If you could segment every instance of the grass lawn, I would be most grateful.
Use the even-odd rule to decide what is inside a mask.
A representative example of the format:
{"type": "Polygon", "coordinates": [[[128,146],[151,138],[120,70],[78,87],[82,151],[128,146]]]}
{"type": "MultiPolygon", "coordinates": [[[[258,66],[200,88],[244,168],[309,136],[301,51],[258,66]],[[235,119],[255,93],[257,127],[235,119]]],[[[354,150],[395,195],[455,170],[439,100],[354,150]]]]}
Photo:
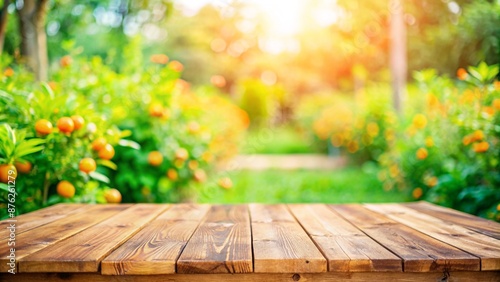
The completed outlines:
{"type": "Polygon", "coordinates": [[[303,133],[298,132],[297,130],[289,126],[280,126],[282,127],[256,129],[248,131],[244,142],[241,149],[241,154],[293,154],[316,153],[322,153],[311,144],[311,140],[303,133]]]}
{"type": "Polygon", "coordinates": [[[382,186],[373,172],[369,172],[358,167],[350,167],[333,171],[308,171],[304,170],[290,171],[273,170],[263,171],[235,171],[228,173],[234,184],[233,189],[225,190],[212,183],[206,186],[198,201],[205,203],[248,203],[252,202],[265,203],[282,203],[311,202],[337,203],[380,202],[404,202],[410,200],[404,193],[395,191],[387,192],[383,190],[382,186]]]}

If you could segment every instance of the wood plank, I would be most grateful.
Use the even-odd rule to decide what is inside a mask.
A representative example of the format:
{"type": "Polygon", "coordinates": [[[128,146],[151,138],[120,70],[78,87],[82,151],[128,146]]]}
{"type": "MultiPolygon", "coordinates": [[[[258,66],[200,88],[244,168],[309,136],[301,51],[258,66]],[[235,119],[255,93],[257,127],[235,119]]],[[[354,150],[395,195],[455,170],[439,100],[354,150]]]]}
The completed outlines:
{"type": "MultiPolygon", "coordinates": [[[[46,248],[41,251],[28,256],[19,261],[19,268],[20,272],[97,272],[100,264],[101,260],[138,231],[147,223],[153,219],[168,207],[166,205],[144,204],[137,204],[75,235],[46,248]]],[[[89,216],[95,216],[90,213],[89,216]]]]}
{"type": "Polygon", "coordinates": [[[143,229],[118,248],[110,255],[101,262],[101,273],[106,275],[159,274],[173,274],[176,270],[176,260],[199,224],[200,220],[207,212],[210,206],[206,205],[178,204],[169,209],[151,222],[143,229]]]}
{"type": "Polygon", "coordinates": [[[177,262],[177,273],[248,273],[253,271],[252,258],[251,233],[248,209],[246,205],[217,205],[211,207],[208,213],[185,247],[177,262]]]}
{"type": "MultiPolygon", "coordinates": [[[[495,272],[485,271],[483,272],[451,272],[447,273],[435,272],[420,273],[402,272],[360,272],[356,273],[336,272],[312,273],[286,273],[282,274],[276,273],[222,274],[183,274],[161,275],[129,275],[120,277],[96,274],[78,273],[79,274],[57,273],[21,273],[15,275],[15,282],[118,282],[164,282],[168,281],[183,282],[201,281],[208,282],[278,282],[288,281],[293,282],[299,281],[304,282],[310,281],[319,282],[325,281],[330,282],[367,282],[380,281],[403,282],[442,281],[465,282],[496,282],[500,281],[500,272],[495,272]]],[[[12,281],[13,274],[0,274],[0,281],[12,281]]]]}
{"type": "Polygon", "coordinates": [[[289,205],[290,210],[321,251],[328,261],[328,267],[329,271],[342,272],[358,272],[385,271],[402,272],[402,260],[398,257],[373,240],[350,223],[329,209],[324,205],[302,205],[289,205]]]}
{"type": "Polygon", "coordinates": [[[0,240],[3,239],[8,238],[10,233],[7,228],[11,223],[15,223],[16,227],[16,234],[18,235],[22,233],[27,231],[54,221],[80,211],[82,211],[82,208],[86,205],[80,204],[58,204],[40,210],[20,215],[12,219],[8,219],[0,221],[0,240]]]}
{"type": "Polygon", "coordinates": [[[254,256],[254,267],[256,273],[306,273],[325,272],[327,269],[327,261],[299,224],[294,219],[287,209],[285,205],[273,205],[253,204],[249,206],[252,220],[252,225],[254,256]],[[289,220],[292,217],[293,221],[289,220]]]}
{"type": "Polygon", "coordinates": [[[128,207],[115,205],[111,206],[97,205],[89,205],[84,207],[85,212],[76,213],[23,233],[16,235],[15,242],[15,246],[8,246],[8,239],[0,240],[0,272],[6,272],[11,267],[7,264],[8,260],[7,255],[10,255],[10,248],[14,247],[16,251],[15,254],[17,261],[27,256],[57,243],[110,217],[124,210],[128,207]],[[88,216],[93,213],[96,216],[88,216]]]}
{"type": "Polygon", "coordinates": [[[414,209],[422,213],[424,213],[443,220],[449,222],[466,227],[467,228],[483,234],[487,235],[496,239],[500,239],[500,223],[489,220],[475,216],[452,209],[435,205],[427,202],[423,202],[405,203],[404,206],[414,209]]]}
{"type": "Polygon", "coordinates": [[[329,207],[357,227],[366,234],[379,243],[403,259],[403,271],[409,272],[450,271],[466,271],[468,270],[479,271],[480,267],[480,259],[458,249],[419,232],[407,226],[390,219],[378,213],[369,210],[359,205],[330,205],[329,207]]]}
{"type": "Polygon", "coordinates": [[[451,223],[447,223],[439,219],[426,214],[419,213],[414,210],[398,204],[384,204],[380,205],[372,204],[367,204],[366,207],[371,210],[382,214],[396,221],[406,225],[443,242],[481,258],[481,270],[500,270],[500,240],[495,239],[486,235],[473,231],[459,225],[451,223]]]}

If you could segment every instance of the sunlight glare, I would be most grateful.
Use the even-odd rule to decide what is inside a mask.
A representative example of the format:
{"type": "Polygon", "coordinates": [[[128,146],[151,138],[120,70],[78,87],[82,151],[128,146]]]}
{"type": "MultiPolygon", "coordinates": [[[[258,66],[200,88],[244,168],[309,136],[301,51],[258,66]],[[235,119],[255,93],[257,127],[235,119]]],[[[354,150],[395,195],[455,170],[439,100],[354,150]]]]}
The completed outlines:
{"type": "Polygon", "coordinates": [[[268,25],[269,33],[274,35],[291,36],[300,32],[301,24],[301,15],[306,1],[300,0],[255,0],[254,2],[265,12],[268,25]]]}

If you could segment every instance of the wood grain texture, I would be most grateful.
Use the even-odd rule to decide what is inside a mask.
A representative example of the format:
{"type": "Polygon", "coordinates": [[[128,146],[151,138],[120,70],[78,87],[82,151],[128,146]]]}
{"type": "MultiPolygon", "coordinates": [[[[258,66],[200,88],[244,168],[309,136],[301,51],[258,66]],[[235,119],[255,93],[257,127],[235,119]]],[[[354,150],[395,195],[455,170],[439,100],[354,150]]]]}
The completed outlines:
{"type": "MultiPolygon", "coordinates": [[[[16,226],[16,234],[20,234],[27,231],[46,224],[68,216],[74,213],[81,211],[86,205],[80,204],[58,204],[36,211],[17,216],[13,219],[16,226]]],[[[2,220],[0,223],[0,239],[4,239],[9,237],[9,231],[6,229],[12,222],[8,220],[2,220]]]]}
{"type": "Polygon", "coordinates": [[[184,249],[177,262],[177,273],[248,273],[253,271],[252,258],[251,233],[248,209],[246,205],[216,205],[211,207],[203,221],[193,235],[184,249]]]}
{"type": "MultiPolygon", "coordinates": [[[[261,274],[257,273],[241,274],[184,274],[162,275],[145,275],[139,276],[135,275],[119,276],[111,276],[105,275],[80,273],[76,274],[65,274],[45,273],[35,274],[27,273],[15,274],[15,282],[123,282],[190,282],[194,281],[213,282],[320,282],[373,282],[377,281],[406,282],[440,281],[461,282],[496,282],[500,281],[500,272],[488,272],[452,272],[445,274],[440,272],[420,273],[396,272],[369,272],[353,273],[339,272],[309,273],[261,274]],[[449,279],[442,279],[447,276],[449,279]]],[[[0,274],[0,282],[12,281],[13,274],[0,274]]]]}
{"type": "MultiPolygon", "coordinates": [[[[20,234],[17,234],[14,248],[16,249],[16,257],[17,261],[27,256],[43,249],[59,242],[108,218],[126,209],[128,207],[116,205],[112,206],[96,205],[89,205],[84,208],[85,212],[77,213],[69,215],[58,220],[20,234]],[[94,214],[97,216],[89,216],[89,214],[94,214]]],[[[11,247],[7,243],[7,239],[0,240],[0,271],[5,273],[8,269],[7,260],[7,256],[11,247]]]]}
{"type": "Polygon", "coordinates": [[[452,209],[439,206],[426,202],[416,202],[414,203],[408,203],[404,204],[405,206],[448,222],[463,226],[467,228],[483,234],[487,235],[496,239],[500,239],[500,223],[489,220],[468,214],[452,209]]]}
{"type": "Polygon", "coordinates": [[[462,226],[445,222],[439,219],[426,214],[419,213],[414,210],[398,204],[367,204],[366,207],[371,210],[382,214],[396,221],[406,225],[432,237],[481,258],[481,270],[500,270],[500,240],[495,239],[486,235],[470,230],[462,226]]]}
{"type": "Polygon", "coordinates": [[[254,265],[256,273],[291,273],[295,272],[302,273],[308,273],[323,272],[327,271],[327,261],[311,240],[307,234],[288,211],[285,205],[273,205],[251,204],[250,210],[252,221],[253,244],[254,254],[254,265]]]}
{"type": "Polygon", "coordinates": [[[298,221],[316,244],[328,261],[328,267],[329,271],[340,272],[356,272],[385,271],[402,272],[402,260],[366,235],[354,226],[328,208],[324,205],[289,205],[289,208],[298,221]]]}
{"type": "Polygon", "coordinates": [[[101,273],[105,275],[125,275],[140,274],[144,275],[163,274],[171,274],[176,272],[176,261],[191,236],[210,207],[206,205],[178,204],[172,207],[152,221],[144,228],[102,261],[101,266],[101,273]]]}
{"type": "MultiPolygon", "coordinates": [[[[126,240],[132,236],[137,232],[147,223],[153,219],[168,207],[166,205],[142,204],[137,204],[75,235],[46,248],[41,252],[34,253],[24,258],[19,261],[19,272],[97,272],[102,259],[110,253],[126,240]]],[[[98,214],[92,214],[88,213],[88,217],[99,216],[98,214]]]]}
{"type": "Polygon", "coordinates": [[[458,249],[419,232],[407,226],[392,220],[378,213],[369,210],[359,205],[330,205],[329,207],[346,219],[376,241],[403,259],[403,271],[408,272],[453,271],[465,271],[469,270],[476,271],[480,271],[480,259],[458,249]]]}

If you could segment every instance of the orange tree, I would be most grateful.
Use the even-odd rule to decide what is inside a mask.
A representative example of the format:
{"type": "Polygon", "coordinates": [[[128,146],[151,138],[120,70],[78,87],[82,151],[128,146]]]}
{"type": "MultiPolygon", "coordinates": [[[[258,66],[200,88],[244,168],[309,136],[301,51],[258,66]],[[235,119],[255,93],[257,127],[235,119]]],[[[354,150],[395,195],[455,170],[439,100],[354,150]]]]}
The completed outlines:
{"type": "Polygon", "coordinates": [[[1,143],[0,154],[0,162],[3,167],[14,164],[18,172],[15,182],[8,185],[16,187],[18,212],[26,212],[48,204],[67,201],[90,202],[105,202],[104,195],[109,179],[101,173],[103,166],[115,166],[105,157],[91,150],[91,143],[97,136],[108,135],[110,140],[118,140],[120,132],[117,128],[102,120],[99,114],[95,112],[91,103],[83,97],[61,92],[56,92],[47,84],[34,82],[29,73],[18,67],[17,71],[7,68],[0,80],[0,107],[2,111],[1,121],[4,134],[0,134],[1,143]]]}
{"type": "MultiPolygon", "coordinates": [[[[154,55],[146,65],[142,60],[133,60],[120,72],[110,69],[98,58],[86,60],[64,56],[47,84],[34,82],[31,76],[20,67],[14,69],[3,67],[5,71],[1,81],[0,104],[2,111],[0,122],[7,124],[26,139],[28,149],[14,151],[15,144],[0,151],[0,165],[18,164],[28,174],[17,177],[16,190],[19,195],[19,211],[24,212],[57,202],[153,202],[185,201],[196,198],[196,189],[210,177],[214,163],[235,153],[240,135],[249,123],[245,113],[225,99],[204,88],[191,91],[188,83],[179,78],[183,67],[180,62],[170,61],[166,55],[154,55]]],[[[17,143],[26,142],[18,138],[17,143]]]]}
{"type": "Polygon", "coordinates": [[[421,90],[425,95],[425,100],[415,106],[417,112],[404,124],[405,130],[391,149],[379,158],[385,169],[379,175],[388,190],[394,187],[409,188],[414,199],[424,199],[492,219],[500,220],[500,127],[500,83],[494,79],[498,73],[498,65],[490,66],[482,63],[475,67],[457,71],[458,80],[453,80],[446,77],[437,76],[435,71],[429,70],[417,73],[415,77],[421,85],[421,90]]]}
{"type": "Polygon", "coordinates": [[[158,202],[195,200],[196,191],[212,172],[213,163],[236,154],[238,141],[248,124],[247,114],[207,86],[192,90],[188,83],[180,78],[183,68],[182,63],[170,59],[164,54],[153,55],[147,60],[143,60],[136,46],[132,44],[126,49],[125,56],[130,56],[119,73],[107,67],[99,57],[89,60],[68,60],[54,75],[55,87],[64,92],[78,93],[93,102],[97,110],[112,124],[117,126],[128,140],[119,141],[113,160],[117,168],[107,167],[107,173],[110,177],[112,186],[117,187],[122,193],[125,202],[158,202]]]}

